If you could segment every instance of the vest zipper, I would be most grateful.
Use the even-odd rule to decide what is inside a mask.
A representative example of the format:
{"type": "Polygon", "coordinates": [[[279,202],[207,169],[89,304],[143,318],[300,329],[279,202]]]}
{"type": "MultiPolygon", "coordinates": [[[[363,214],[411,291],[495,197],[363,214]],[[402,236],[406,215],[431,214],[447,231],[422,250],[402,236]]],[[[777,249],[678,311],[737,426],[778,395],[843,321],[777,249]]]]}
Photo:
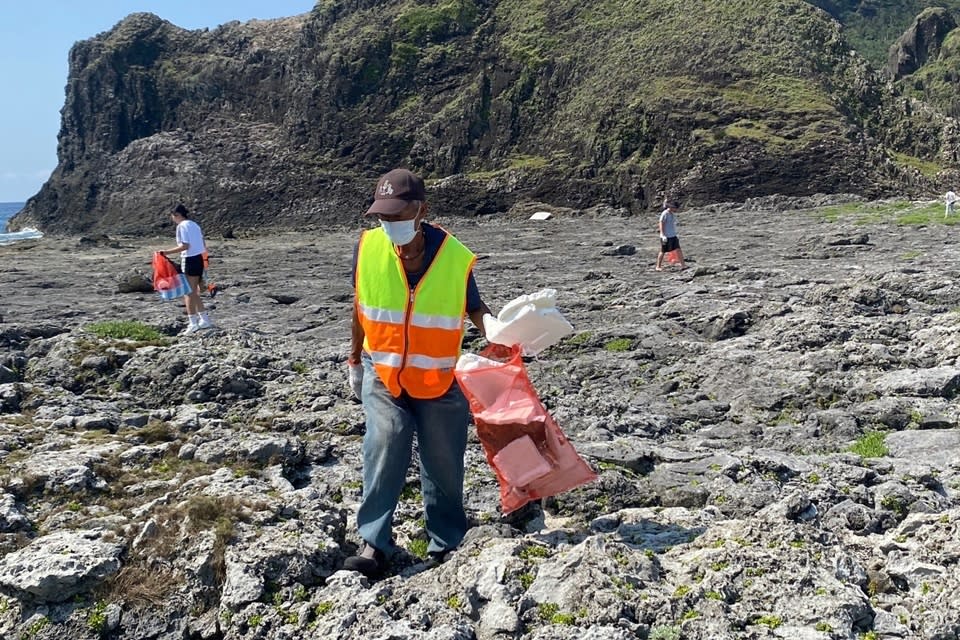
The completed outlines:
{"type": "MultiPolygon", "coordinates": [[[[409,348],[409,330],[412,307],[414,300],[414,291],[410,290],[408,301],[404,316],[404,342],[402,358],[400,368],[398,372],[398,380],[405,366],[409,348]]],[[[404,279],[406,283],[406,278],[404,273],[404,279]]]]}

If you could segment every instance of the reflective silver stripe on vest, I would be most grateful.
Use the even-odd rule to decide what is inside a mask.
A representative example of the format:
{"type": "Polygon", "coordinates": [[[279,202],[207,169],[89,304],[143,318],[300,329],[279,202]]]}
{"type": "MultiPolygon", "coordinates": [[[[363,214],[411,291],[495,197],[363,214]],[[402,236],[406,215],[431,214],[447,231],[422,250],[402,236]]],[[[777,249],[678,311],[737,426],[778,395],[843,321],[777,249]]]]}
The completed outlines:
{"type": "Polygon", "coordinates": [[[369,354],[375,365],[383,365],[398,369],[402,363],[402,356],[398,354],[386,352],[373,352],[369,354]]]}
{"type": "Polygon", "coordinates": [[[406,363],[413,367],[424,369],[429,369],[448,370],[455,368],[457,357],[446,357],[438,358],[421,355],[408,354],[406,363]]]}
{"type": "Polygon", "coordinates": [[[400,311],[373,307],[361,304],[359,308],[361,314],[372,321],[389,324],[403,324],[404,320],[404,313],[401,309],[400,311]]]}
{"type": "Polygon", "coordinates": [[[454,330],[458,330],[462,324],[462,318],[413,313],[411,319],[411,325],[424,328],[432,328],[454,330]]]}

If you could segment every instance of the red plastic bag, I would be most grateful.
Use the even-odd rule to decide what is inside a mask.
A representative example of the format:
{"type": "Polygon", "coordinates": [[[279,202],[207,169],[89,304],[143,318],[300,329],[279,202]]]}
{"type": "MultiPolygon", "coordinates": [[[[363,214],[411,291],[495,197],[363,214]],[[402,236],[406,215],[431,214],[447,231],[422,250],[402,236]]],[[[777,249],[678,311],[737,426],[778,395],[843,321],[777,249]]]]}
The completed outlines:
{"type": "Polygon", "coordinates": [[[153,284],[154,288],[163,300],[172,300],[189,294],[191,290],[189,283],[186,278],[172,261],[160,252],[155,252],[153,258],[153,284]]]}
{"type": "Polygon", "coordinates": [[[163,288],[161,285],[165,284],[171,280],[175,280],[179,272],[175,264],[161,252],[154,252],[152,265],[153,271],[153,285],[155,290],[159,291],[163,288]]]}
{"type": "Polygon", "coordinates": [[[595,479],[597,475],[581,458],[542,404],[528,377],[522,361],[520,346],[506,347],[491,345],[479,355],[496,362],[488,366],[456,370],[455,375],[470,405],[479,438],[483,446],[487,460],[497,476],[500,486],[501,511],[507,514],[521,507],[529,501],[558,494],[595,479]]]}

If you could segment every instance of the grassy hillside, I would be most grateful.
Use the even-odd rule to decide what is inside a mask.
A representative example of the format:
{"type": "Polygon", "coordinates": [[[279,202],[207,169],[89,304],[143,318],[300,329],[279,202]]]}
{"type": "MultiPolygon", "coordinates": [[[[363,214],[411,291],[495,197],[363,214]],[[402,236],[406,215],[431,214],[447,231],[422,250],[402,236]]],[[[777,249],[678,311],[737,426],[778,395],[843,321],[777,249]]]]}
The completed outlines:
{"type": "Polygon", "coordinates": [[[124,204],[134,198],[158,208],[172,200],[202,201],[210,228],[256,225],[267,219],[293,225],[324,220],[339,211],[362,209],[371,178],[395,165],[409,166],[436,183],[436,212],[478,214],[505,211],[524,199],[580,208],[605,203],[637,212],[651,208],[669,193],[689,204],[733,201],[773,194],[857,193],[865,196],[920,191],[958,161],[945,150],[942,120],[917,118],[853,49],[841,24],[805,0],[440,0],[320,0],[308,14],[287,20],[228,24],[211,31],[187,31],[150,14],[134,14],[110,31],[73,47],[59,147],[60,162],[51,180],[16,220],[18,224],[83,231],[101,224],[133,229],[141,223],[124,204]],[[178,159],[186,157],[193,163],[184,171],[178,159]]]}
{"type": "MultiPolygon", "coordinates": [[[[596,2],[505,0],[497,4],[496,19],[507,54],[526,62],[535,90],[520,109],[554,109],[546,130],[535,128],[525,142],[531,154],[546,132],[554,139],[570,141],[569,153],[599,165],[618,165],[625,172],[639,171],[670,188],[669,178],[689,172],[692,164],[712,158],[735,164],[734,156],[749,150],[758,175],[766,163],[781,166],[777,174],[788,173],[792,158],[812,156],[825,139],[844,146],[850,126],[862,126],[877,96],[854,88],[869,86],[864,65],[850,53],[838,27],[804,1],[782,0],[761,5],[752,1],[694,2],[687,0],[600,0],[596,2]],[[575,75],[566,82],[562,70],[575,68],[575,75]]],[[[701,178],[732,184],[743,180],[743,175],[721,176],[706,172],[701,178]]],[[[697,181],[692,174],[681,182],[697,181]]]]}
{"type": "Polygon", "coordinates": [[[945,114],[955,118],[960,117],[960,95],[957,90],[960,85],[960,29],[955,29],[949,34],[944,42],[938,59],[928,63],[909,76],[904,78],[900,84],[907,95],[923,100],[945,114]]]}
{"type": "Polygon", "coordinates": [[[960,18],[960,0],[811,0],[811,3],[824,9],[844,24],[847,38],[860,54],[878,68],[886,64],[889,48],[910,25],[915,17],[924,9],[930,7],[943,7],[954,12],[956,17],[960,18]]]}

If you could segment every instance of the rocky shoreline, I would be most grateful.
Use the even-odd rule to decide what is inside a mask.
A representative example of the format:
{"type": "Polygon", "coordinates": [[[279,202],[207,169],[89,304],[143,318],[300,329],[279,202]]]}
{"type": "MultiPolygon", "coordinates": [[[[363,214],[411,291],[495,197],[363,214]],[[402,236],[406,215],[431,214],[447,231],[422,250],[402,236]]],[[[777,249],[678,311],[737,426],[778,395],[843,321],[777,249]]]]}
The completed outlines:
{"type": "MultiPolygon", "coordinates": [[[[680,236],[690,269],[654,273],[656,215],[630,216],[614,209],[556,210],[548,222],[528,221],[525,210],[488,218],[441,220],[479,255],[477,280],[491,309],[545,286],[558,289],[558,304],[578,332],[527,365],[544,402],[600,479],[511,518],[500,518],[496,483],[474,438],[468,449],[467,507],[475,525],[460,550],[439,566],[418,558],[423,539],[417,477],[413,473],[397,514],[397,542],[408,551],[395,559],[393,575],[375,582],[337,568],[355,549],[363,412],[348,392],[344,372],[351,300],[350,261],[357,228],[210,240],[214,277],[222,292],[210,302],[219,330],[183,337],[182,307],[141,289],[152,251],[170,239],[48,237],[0,248],[0,638],[246,639],[317,638],[474,639],[960,638],[960,428],[960,314],[960,253],[950,225],[932,215],[926,223],[896,222],[900,204],[858,203],[803,211],[772,198],[747,206],[716,206],[681,213],[680,236]],[[98,338],[92,323],[135,320],[160,331],[154,340],[98,338]]],[[[465,348],[484,344],[472,329],[465,348]]]]}

